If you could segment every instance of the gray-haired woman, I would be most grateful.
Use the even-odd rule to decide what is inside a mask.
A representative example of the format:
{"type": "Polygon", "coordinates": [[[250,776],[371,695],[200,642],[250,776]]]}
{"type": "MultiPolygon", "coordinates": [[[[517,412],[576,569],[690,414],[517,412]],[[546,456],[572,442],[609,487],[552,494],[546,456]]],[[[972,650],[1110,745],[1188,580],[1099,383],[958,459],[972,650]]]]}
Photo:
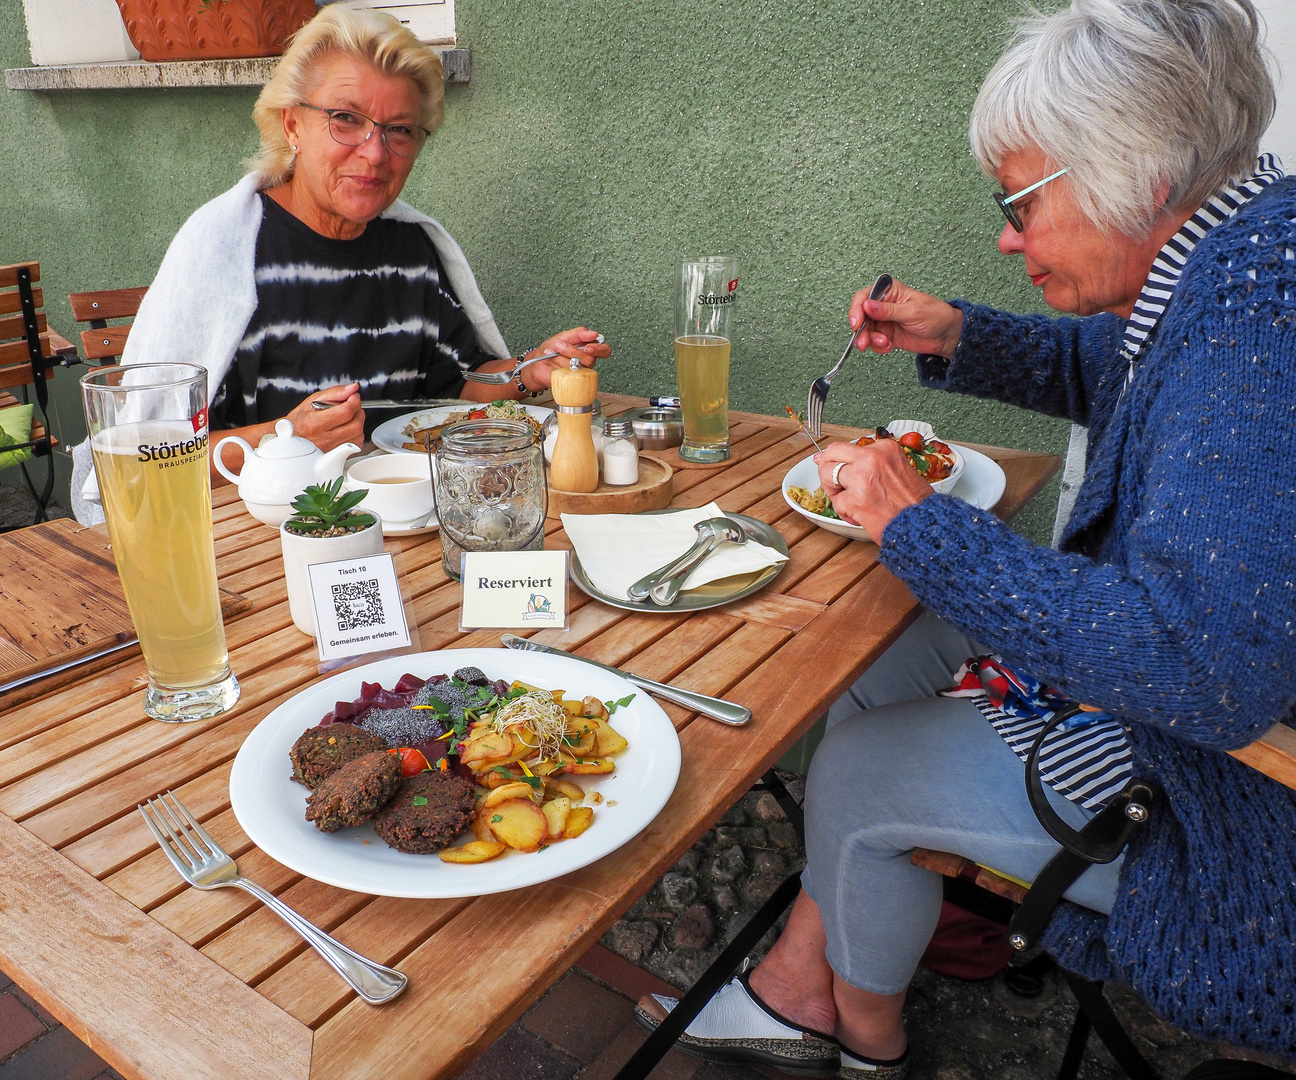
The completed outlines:
{"type": "MultiPolygon", "coordinates": [[[[298,433],[325,449],[364,439],[364,399],[460,396],[478,400],[521,396],[547,388],[553,367],[574,356],[587,366],[611,352],[584,326],[558,333],[529,353],[557,352],[561,358],[528,365],[514,385],[465,384],[464,370],[505,371],[514,364],[460,247],[438,223],[397,199],[427,138],[440,124],[443,112],[442,68],[438,56],[390,15],[356,3],[329,4],[298,32],[253,109],[263,144],[243,182],[195,212],[173,240],[132,328],[122,362],[159,358],[197,363],[208,369],[213,461],[221,438],[239,434],[253,446],[286,415],[298,433]],[[334,406],[320,411],[311,405],[318,399],[334,406]]],[[[74,508],[82,521],[101,520],[99,508],[81,497],[93,493],[88,448],[81,446],[73,479],[74,508]]],[[[224,463],[237,470],[237,450],[226,449],[224,463]]]]}
{"type": "MultiPolygon", "coordinates": [[[[1121,860],[1086,870],[1054,917],[1044,944],[1072,971],[1130,982],[1160,1012],[1195,1032],[1296,1057],[1296,794],[1227,756],[1291,714],[1296,695],[1296,487],[1296,183],[1256,151],[1275,105],[1251,0],[1075,0],[1067,11],[1029,19],[983,85],[972,115],[972,145],[983,168],[1003,185],[1001,252],[1020,255],[1048,305],[1083,318],[1019,317],[894,286],[880,302],[858,293],[849,312],[861,348],[914,350],[926,385],[1011,402],[1088,426],[1088,471],[1058,552],[1033,545],[984,512],[930,490],[894,441],[830,445],[820,457],[820,478],[838,513],[880,537],[880,560],[924,602],[928,612],[831,711],[829,731],[811,766],[807,792],[807,870],[786,931],[760,966],[721,989],[680,1041],[700,1055],[860,1080],[903,1076],[909,1063],[901,1013],[906,988],[940,914],[941,879],[909,861],[915,846],[945,850],[1030,882],[1059,849],[1037,821],[1024,790],[1022,759],[1034,736],[1057,711],[1080,701],[1093,710],[1044,743],[1040,766],[1053,810],[1078,829],[1135,774],[1159,784],[1166,800],[1121,860]]],[[[651,1024],[673,1005],[663,998],[643,1013],[651,1024]]]]}

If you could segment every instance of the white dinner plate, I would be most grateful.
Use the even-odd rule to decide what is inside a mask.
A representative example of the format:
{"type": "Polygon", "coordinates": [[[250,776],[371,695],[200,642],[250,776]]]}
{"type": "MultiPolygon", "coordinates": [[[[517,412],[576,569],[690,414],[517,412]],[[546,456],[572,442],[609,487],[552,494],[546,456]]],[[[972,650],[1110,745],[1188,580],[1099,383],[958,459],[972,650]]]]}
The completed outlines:
{"type": "MultiPolygon", "coordinates": [[[[1006,485],[1006,477],[1002,469],[992,458],[960,444],[959,450],[964,460],[964,471],[949,493],[981,509],[992,509],[1003,495],[1006,485]]],[[[781,483],[784,500],[797,512],[820,527],[851,539],[872,540],[863,527],[814,513],[805,509],[795,502],[788,493],[788,487],[801,487],[813,491],[822,486],[819,479],[818,467],[810,456],[801,461],[788,472],[781,483]]]]}
{"type": "MultiPolygon", "coordinates": [[[[374,445],[390,453],[425,453],[421,451],[405,450],[402,444],[406,441],[403,428],[417,419],[420,427],[432,427],[443,422],[445,417],[453,413],[466,411],[472,408],[479,407],[484,403],[471,402],[460,406],[448,406],[414,411],[389,419],[373,430],[372,439],[374,445]]],[[[542,425],[552,413],[552,409],[531,405],[524,405],[525,410],[542,425]]]]}
{"type": "Polygon", "coordinates": [[[444,898],[491,894],[544,882],[590,864],[631,840],[656,817],[673,792],[681,766],[680,742],[669,718],[651,697],[618,676],[571,658],[501,649],[459,649],[392,657],[334,675],[301,691],[270,713],[247,737],[236,756],[230,778],[231,804],[240,826],[266,854],[298,873],[325,883],[363,893],[403,897],[444,898]],[[604,800],[594,806],[593,824],[580,837],[555,843],[535,854],[507,851],[497,859],[481,864],[449,864],[432,855],[410,855],[388,847],[368,825],[323,834],[304,818],[308,789],[290,779],[289,750],[298,737],[341,701],[358,698],[362,680],[392,687],[406,671],[425,679],[476,665],[492,679],[519,680],[547,689],[563,688],[570,700],[593,695],[604,701],[635,697],[612,715],[611,722],[630,744],[616,759],[616,771],[609,775],[572,777],[588,793],[599,790],[604,800]]]}

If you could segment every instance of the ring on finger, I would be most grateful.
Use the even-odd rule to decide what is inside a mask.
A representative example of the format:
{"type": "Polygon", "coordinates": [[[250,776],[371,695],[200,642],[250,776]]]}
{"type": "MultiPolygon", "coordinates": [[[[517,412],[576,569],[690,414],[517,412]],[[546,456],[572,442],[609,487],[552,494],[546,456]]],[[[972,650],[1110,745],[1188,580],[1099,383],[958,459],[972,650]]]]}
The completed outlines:
{"type": "Polygon", "coordinates": [[[839,475],[847,463],[845,462],[838,462],[832,471],[830,479],[833,486],[842,486],[839,481],[839,475]]]}

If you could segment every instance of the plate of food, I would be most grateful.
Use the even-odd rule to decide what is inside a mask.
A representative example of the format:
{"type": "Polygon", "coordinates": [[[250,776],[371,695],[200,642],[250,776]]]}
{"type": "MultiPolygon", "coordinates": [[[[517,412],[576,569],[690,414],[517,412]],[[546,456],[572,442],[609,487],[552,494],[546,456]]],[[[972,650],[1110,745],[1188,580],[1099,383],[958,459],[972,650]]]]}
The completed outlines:
{"type": "MultiPolygon", "coordinates": [[[[932,487],[939,493],[951,494],[979,508],[990,509],[998,503],[1006,487],[1006,477],[999,465],[991,458],[968,447],[945,443],[934,438],[930,426],[916,421],[894,421],[886,429],[905,446],[912,464],[923,474],[933,477],[932,487]]],[[[851,539],[872,540],[864,527],[844,521],[837,516],[820,483],[818,468],[812,456],[801,461],[785,475],[782,485],[783,498],[796,511],[820,527],[851,539]]],[[[863,445],[875,441],[871,436],[858,441],[863,445]]]]}
{"type": "Polygon", "coordinates": [[[257,725],[237,752],[230,778],[231,805],[243,830],[265,853],[296,872],[334,886],[377,895],[434,898],[486,895],[544,882],[586,866],[631,841],[658,815],[674,789],[680,770],[680,744],[671,721],[653,699],[620,677],[572,658],[499,649],[460,649],[391,657],[326,678],[292,696],[257,725]]]}
{"type": "Polygon", "coordinates": [[[443,406],[401,415],[388,420],[373,430],[372,441],[375,446],[390,453],[407,453],[426,454],[429,441],[434,451],[439,442],[441,431],[446,425],[469,419],[529,419],[538,434],[553,410],[506,399],[478,404],[465,402],[463,406],[443,406]]]}

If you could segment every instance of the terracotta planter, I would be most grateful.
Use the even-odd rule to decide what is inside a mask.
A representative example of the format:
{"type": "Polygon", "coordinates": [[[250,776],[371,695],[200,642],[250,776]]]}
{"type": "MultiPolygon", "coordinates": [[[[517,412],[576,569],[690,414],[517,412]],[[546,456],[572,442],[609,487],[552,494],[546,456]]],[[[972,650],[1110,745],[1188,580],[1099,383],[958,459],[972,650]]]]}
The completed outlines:
{"type": "Polygon", "coordinates": [[[200,0],[117,0],[128,35],[144,60],[157,61],[240,58],[281,55],[287,38],[315,15],[315,0],[209,0],[205,4],[200,0]]]}

